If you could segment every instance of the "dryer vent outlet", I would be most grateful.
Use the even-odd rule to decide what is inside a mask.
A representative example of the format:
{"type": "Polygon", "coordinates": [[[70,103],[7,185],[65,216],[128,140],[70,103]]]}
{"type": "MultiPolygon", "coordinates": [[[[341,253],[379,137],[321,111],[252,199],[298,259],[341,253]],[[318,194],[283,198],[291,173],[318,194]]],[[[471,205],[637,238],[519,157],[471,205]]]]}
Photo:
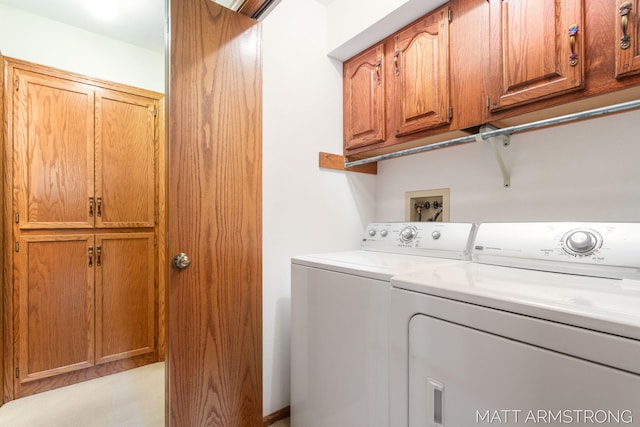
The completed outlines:
{"type": "Polygon", "coordinates": [[[404,195],[406,200],[405,217],[405,221],[422,222],[436,221],[441,222],[448,222],[450,217],[450,205],[449,188],[441,189],[425,190],[408,192],[404,195]]]}

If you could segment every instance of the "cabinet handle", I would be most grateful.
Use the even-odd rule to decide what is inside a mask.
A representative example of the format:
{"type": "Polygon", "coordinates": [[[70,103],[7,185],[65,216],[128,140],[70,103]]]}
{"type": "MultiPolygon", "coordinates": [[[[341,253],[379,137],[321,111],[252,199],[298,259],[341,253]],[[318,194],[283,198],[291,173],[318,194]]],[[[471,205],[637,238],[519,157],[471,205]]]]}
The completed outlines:
{"type": "Polygon", "coordinates": [[[569,27],[569,40],[571,51],[569,66],[575,67],[578,63],[578,56],[575,51],[576,43],[576,35],[578,32],[579,26],[575,24],[569,27]]]}
{"type": "Polygon", "coordinates": [[[97,199],[97,204],[96,215],[99,217],[101,217],[102,203],[102,199],[103,198],[99,197],[97,199]]]}
{"type": "Polygon", "coordinates": [[[378,59],[375,65],[375,70],[377,82],[379,85],[381,82],[381,75],[380,73],[381,59],[378,59]]]}
{"type": "Polygon", "coordinates": [[[93,217],[94,215],[94,199],[93,197],[89,197],[89,217],[93,217]]]}
{"type": "Polygon", "coordinates": [[[97,246],[96,249],[96,257],[97,255],[96,262],[96,266],[101,266],[101,253],[102,249],[101,246],[97,246]]]}
{"type": "Polygon", "coordinates": [[[398,76],[400,73],[400,71],[398,63],[398,58],[400,54],[400,50],[398,49],[396,49],[394,53],[394,59],[395,71],[398,76]]]}
{"type": "Polygon", "coordinates": [[[93,267],[93,260],[94,250],[93,246],[91,246],[88,248],[88,252],[89,258],[88,265],[90,268],[93,267]]]}
{"type": "Polygon", "coordinates": [[[622,36],[620,40],[620,48],[624,50],[629,48],[631,43],[630,42],[630,36],[628,33],[628,16],[632,9],[632,2],[625,2],[620,5],[619,11],[621,16],[621,22],[622,36]]]}

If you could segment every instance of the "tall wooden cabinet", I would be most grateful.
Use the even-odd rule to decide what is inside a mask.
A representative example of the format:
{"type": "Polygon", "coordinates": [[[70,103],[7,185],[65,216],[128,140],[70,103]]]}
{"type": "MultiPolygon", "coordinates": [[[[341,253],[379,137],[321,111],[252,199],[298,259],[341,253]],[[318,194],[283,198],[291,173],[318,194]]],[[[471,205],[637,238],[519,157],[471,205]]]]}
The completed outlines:
{"type": "Polygon", "coordinates": [[[19,61],[7,60],[4,70],[13,89],[7,113],[8,137],[5,143],[11,145],[11,179],[15,249],[12,258],[13,289],[8,294],[13,317],[9,335],[13,335],[13,398],[19,397],[159,360],[157,338],[159,333],[158,310],[158,205],[161,198],[158,155],[160,148],[162,95],[147,91],[95,80],[19,61]]]}

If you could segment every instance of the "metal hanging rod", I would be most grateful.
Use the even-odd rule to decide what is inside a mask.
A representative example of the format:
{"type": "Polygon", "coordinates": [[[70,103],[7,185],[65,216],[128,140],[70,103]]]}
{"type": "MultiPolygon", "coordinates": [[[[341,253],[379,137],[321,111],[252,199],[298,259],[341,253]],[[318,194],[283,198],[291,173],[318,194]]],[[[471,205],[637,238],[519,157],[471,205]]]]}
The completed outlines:
{"type": "Polygon", "coordinates": [[[344,165],[345,169],[356,166],[404,156],[433,150],[475,141],[486,140],[500,136],[509,136],[516,133],[580,120],[640,108],[640,99],[631,101],[593,109],[582,112],[569,114],[557,117],[499,129],[492,130],[423,146],[411,148],[399,151],[350,162],[345,159],[344,165]]]}

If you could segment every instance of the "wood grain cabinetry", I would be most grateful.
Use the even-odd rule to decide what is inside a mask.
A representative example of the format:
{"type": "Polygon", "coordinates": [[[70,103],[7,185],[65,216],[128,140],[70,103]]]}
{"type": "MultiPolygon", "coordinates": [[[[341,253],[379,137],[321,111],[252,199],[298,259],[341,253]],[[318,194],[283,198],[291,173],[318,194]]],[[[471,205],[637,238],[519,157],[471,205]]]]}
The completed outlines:
{"type": "Polygon", "coordinates": [[[451,116],[449,60],[449,6],[444,6],[399,31],[344,63],[343,73],[344,127],[344,146],[346,154],[358,154],[369,150],[389,147],[415,137],[419,137],[449,124],[451,116]]]}
{"type": "Polygon", "coordinates": [[[490,0],[490,54],[489,58],[491,81],[489,109],[495,111],[523,104],[580,89],[584,87],[584,26],[582,0],[490,0]]]}
{"type": "Polygon", "coordinates": [[[449,8],[445,7],[427,16],[393,36],[393,60],[394,90],[395,136],[398,137],[447,124],[450,118],[449,67],[449,8]]]}
{"type": "Polygon", "coordinates": [[[640,37],[640,21],[638,18],[640,4],[640,0],[633,0],[629,1],[620,1],[617,12],[616,37],[616,44],[615,48],[616,54],[616,77],[621,78],[635,74],[640,73],[640,42],[637,37],[640,37]]]}
{"type": "Polygon", "coordinates": [[[96,312],[95,339],[95,347],[96,363],[100,364],[144,354],[154,353],[155,349],[155,289],[154,232],[144,233],[121,233],[97,234],[95,240],[94,264],[95,268],[95,308],[96,312]]]}
{"type": "Polygon", "coordinates": [[[20,216],[18,220],[21,229],[37,229],[94,228],[94,218],[90,214],[88,199],[94,192],[94,90],[89,86],[72,81],[21,69],[15,69],[13,78],[15,84],[13,125],[15,158],[15,187],[18,199],[15,212],[20,216]]]}
{"type": "MultiPolygon", "coordinates": [[[[443,7],[423,17],[380,42],[384,47],[381,76],[387,119],[384,139],[377,138],[360,145],[350,145],[346,137],[344,154],[352,160],[454,138],[476,132],[485,123],[501,128],[638,99],[640,95],[640,0],[623,1],[617,0],[591,1],[575,0],[452,0],[443,7]]],[[[364,111],[362,124],[374,124],[372,106],[381,104],[368,102],[374,98],[361,96],[349,102],[351,110],[364,111]]],[[[379,56],[371,54],[368,88],[374,87],[378,73],[375,69],[379,56]]]]}
{"type": "Polygon", "coordinates": [[[101,90],[96,92],[96,122],[95,155],[96,159],[95,184],[95,215],[97,228],[153,227],[155,223],[155,143],[158,130],[156,118],[158,113],[157,100],[121,92],[101,90]]]}
{"type": "Polygon", "coordinates": [[[12,188],[12,222],[15,251],[4,262],[12,265],[13,293],[6,289],[13,323],[5,329],[10,335],[5,343],[14,348],[11,372],[15,372],[11,398],[16,398],[158,360],[157,339],[159,332],[157,221],[160,198],[158,173],[160,142],[159,131],[162,95],[147,91],[95,80],[21,61],[6,59],[5,72],[14,89],[12,96],[7,99],[11,114],[7,114],[8,135],[5,153],[12,153],[11,174],[6,174],[6,188],[12,188]]]}
{"type": "Polygon", "coordinates": [[[344,63],[343,93],[344,131],[344,139],[345,149],[352,149],[384,141],[386,137],[386,129],[385,125],[386,117],[385,85],[384,52],[384,44],[380,43],[363,52],[352,59],[344,63]]]}
{"type": "Polygon", "coordinates": [[[17,363],[16,370],[17,380],[21,385],[92,366],[94,362],[94,282],[93,267],[89,261],[89,248],[94,246],[93,234],[74,234],[66,235],[45,234],[34,236],[27,236],[20,239],[21,248],[16,260],[16,292],[17,296],[16,307],[17,320],[15,326],[18,342],[15,350],[17,363]]]}

